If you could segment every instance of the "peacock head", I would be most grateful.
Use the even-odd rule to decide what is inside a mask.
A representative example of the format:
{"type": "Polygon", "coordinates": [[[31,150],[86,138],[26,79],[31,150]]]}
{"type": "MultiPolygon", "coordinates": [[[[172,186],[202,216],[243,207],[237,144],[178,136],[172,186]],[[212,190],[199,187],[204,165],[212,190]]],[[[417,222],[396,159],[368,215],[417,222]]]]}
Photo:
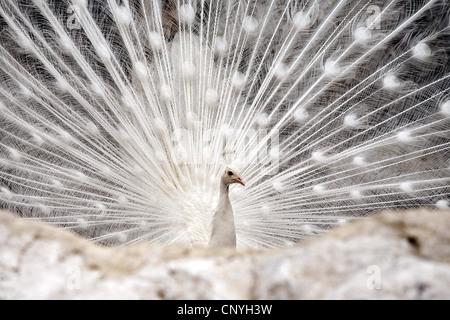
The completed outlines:
{"type": "Polygon", "coordinates": [[[229,166],[226,166],[224,173],[222,177],[222,181],[227,185],[229,185],[235,183],[239,183],[244,186],[245,186],[245,184],[242,179],[241,176],[240,170],[232,166],[228,165],[229,166]]]}

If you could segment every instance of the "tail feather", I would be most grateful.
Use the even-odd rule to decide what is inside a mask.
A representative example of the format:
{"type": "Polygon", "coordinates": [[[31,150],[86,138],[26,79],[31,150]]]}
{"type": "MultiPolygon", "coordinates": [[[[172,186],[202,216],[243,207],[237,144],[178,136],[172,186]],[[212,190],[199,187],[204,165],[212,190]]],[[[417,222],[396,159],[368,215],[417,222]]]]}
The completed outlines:
{"type": "Polygon", "coordinates": [[[450,190],[450,97],[449,4],[442,0],[420,1],[397,0],[387,1],[248,1],[114,0],[32,1],[4,0],[0,6],[0,205],[28,218],[38,219],[71,229],[103,244],[119,244],[149,241],[203,245],[208,242],[213,208],[218,196],[218,182],[222,167],[231,162],[239,166],[247,183],[245,189],[230,189],[234,209],[238,247],[283,246],[383,209],[428,206],[448,209],[450,190]]]}

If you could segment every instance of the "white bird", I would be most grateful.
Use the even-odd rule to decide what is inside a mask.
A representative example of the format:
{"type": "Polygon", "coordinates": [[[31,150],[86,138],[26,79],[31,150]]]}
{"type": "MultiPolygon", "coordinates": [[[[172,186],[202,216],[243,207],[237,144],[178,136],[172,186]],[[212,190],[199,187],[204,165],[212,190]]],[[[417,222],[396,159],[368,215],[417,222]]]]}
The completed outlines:
{"type": "MultiPolygon", "coordinates": [[[[424,206],[445,209],[450,200],[450,75],[449,19],[449,0],[397,0],[375,1],[347,0],[95,0],[1,0],[0,5],[0,206],[28,219],[35,219],[71,230],[91,240],[106,245],[124,245],[140,242],[202,246],[224,244],[244,248],[287,246],[345,223],[387,209],[400,209],[424,206]],[[247,186],[226,188],[227,175],[217,184],[226,164],[232,163],[241,169],[247,186]]],[[[241,175],[232,167],[235,179],[241,175]]]]}
{"type": "Polygon", "coordinates": [[[233,209],[229,197],[229,186],[234,183],[238,183],[245,186],[238,169],[231,166],[227,166],[220,180],[220,192],[219,201],[214,213],[212,223],[212,231],[210,240],[208,246],[213,248],[222,247],[231,247],[236,248],[236,236],[234,218],[233,209]]]}

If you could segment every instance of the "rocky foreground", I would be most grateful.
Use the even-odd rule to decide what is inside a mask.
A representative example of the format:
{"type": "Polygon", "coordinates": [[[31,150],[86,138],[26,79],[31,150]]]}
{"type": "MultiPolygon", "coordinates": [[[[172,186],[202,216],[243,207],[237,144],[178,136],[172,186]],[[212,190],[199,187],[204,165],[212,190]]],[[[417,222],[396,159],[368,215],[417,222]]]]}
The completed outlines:
{"type": "Polygon", "coordinates": [[[108,248],[97,246],[69,232],[19,218],[0,210],[0,299],[450,299],[450,211],[432,211],[423,209],[403,212],[387,212],[347,224],[324,235],[292,247],[279,249],[243,251],[194,249],[147,244],[116,248],[108,248]]]}

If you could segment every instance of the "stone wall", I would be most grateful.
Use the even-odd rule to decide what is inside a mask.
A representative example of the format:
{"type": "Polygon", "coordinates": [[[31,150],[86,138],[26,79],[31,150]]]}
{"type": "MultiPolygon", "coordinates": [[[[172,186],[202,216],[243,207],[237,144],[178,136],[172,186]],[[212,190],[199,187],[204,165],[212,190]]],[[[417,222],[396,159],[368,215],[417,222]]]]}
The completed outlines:
{"type": "Polygon", "coordinates": [[[450,299],[450,212],[420,209],[403,212],[387,212],[347,224],[321,236],[289,248],[243,251],[195,249],[147,244],[110,248],[97,246],[67,231],[15,217],[9,213],[0,211],[0,299],[450,299]]]}

